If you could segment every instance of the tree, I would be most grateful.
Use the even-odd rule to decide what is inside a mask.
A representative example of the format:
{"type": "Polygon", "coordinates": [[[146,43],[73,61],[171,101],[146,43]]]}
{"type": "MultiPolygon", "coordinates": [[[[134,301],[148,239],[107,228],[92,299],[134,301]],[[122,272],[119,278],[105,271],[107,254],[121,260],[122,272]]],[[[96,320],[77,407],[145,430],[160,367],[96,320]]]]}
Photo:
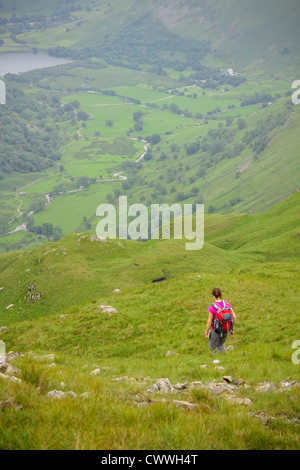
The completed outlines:
{"type": "Polygon", "coordinates": [[[239,118],[237,122],[238,126],[238,129],[241,130],[245,128],[246,127],[246,123],[244,119],[243,118],[239,118]]]}
{"type": "Polygon", "coordinates": [[[42,226],[42,234],[46,236],[48,239],[52,234],[53,236],[53,225],[50,223],[44,223],[42,226]]]}
{"type": "Polygon", "coordinates": [[[112,127],[114,123],[114,121],[110,120],[106,120],[106,127],[112,127]]]}
{"type": "Polygon", "coordinates": [[[155,145],[161,141],[161,138],[159,134],[153,134],[150,138],[150,143],[151,145],[155,145]]]}
{"type": "Polygon", "coordinates": [[[53,232],[53,239],[54,241],[58,241],[62,236],[62,228],[58,225],[54,227],[53,232]]]}

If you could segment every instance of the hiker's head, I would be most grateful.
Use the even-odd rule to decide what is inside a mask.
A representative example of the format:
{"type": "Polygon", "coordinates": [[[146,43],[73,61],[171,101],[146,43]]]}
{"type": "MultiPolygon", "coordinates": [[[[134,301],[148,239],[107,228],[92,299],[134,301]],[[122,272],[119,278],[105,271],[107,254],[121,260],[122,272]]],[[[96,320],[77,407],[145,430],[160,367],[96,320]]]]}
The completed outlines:
{"type": "Polygon", "coordinates": [[[220,298],[220,299],[222,298],[222,294],[220,288],[214,288],[212,291],[212,295],[213,295],[215,299],[220,298]]]}

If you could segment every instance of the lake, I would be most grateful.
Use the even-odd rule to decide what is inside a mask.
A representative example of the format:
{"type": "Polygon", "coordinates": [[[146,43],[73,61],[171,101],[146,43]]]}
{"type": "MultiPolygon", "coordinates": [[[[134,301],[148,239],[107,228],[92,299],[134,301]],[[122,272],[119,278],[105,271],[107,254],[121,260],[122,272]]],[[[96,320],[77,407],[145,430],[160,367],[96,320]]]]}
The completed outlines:
{"type": "Polygon", "coordinates": [[[14,74],[52,66],[60,65],[71,62],[71,60],[55,57],[45,54],[35,54],[28,52],[17,52],[13,53],[0,53],[0,76],[4,76],[5,74],[10,73],[14,74]]]}

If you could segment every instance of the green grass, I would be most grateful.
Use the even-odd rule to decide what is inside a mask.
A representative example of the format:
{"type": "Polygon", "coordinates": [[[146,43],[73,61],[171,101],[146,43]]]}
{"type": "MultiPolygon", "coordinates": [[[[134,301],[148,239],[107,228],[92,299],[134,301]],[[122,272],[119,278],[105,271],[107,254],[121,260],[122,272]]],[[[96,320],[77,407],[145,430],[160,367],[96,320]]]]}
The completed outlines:
{"type": "MultiPolygon", "coordinates": [[[[21,371],[22,384],[1,383],[0,399],[3,403],[11,396],[16,406],[23,406],[21,410],[4,407],[1,416],[1,449],[8,449],[191,449],[296,449],[299,445],[298,425],[288,424],[283,419],[298,418],[299,391],[261,393],[251,389],[239,389],[236,396],[252,399],[251,407],[230,404],[222,397],[213,396],[207,391],[187,391],[180,395],[152,395],[146,392],[147,386],[155,383],[159,377],[168,377],[172,384],[182,382],[222,380],[224,374],[243,379],[254,388],[258,382],[269,381],[277,384],[289,376],[291,380],[299,378],[298,366],[291,362],[291,345],[295,337],[294,323],[285,321],[285,312],[292,310],[297,297],[291,264],[282,266],[280,280],[274,270],[267,277],[261,276],[269,267],[261,265],[261,274],[203,273],[201,264],[190,271],[159,285],[148,283],[130,288],[123,286],[124,276],[120,274],[113,286],[121,287],[122,292],[116,296],[108,292],[92,301],[70,307],[45,317],[12,323],[1,336],[8,349],[25,353],[24,357],[13,362],[21,371]],[[217,283],[222,285],[225,297],[232,303],[238,318],[235,335],[228,341],[235,349],[225,356],[217,356],[226,372],[217,371],[212,363],[214,357],[208,350],[204,334],[211,289],[217,283]],[[44,394],[53,389],[62,390],[61,381],[66,384],[64,391],[72,390],[78,395],[88,391],[89,398],[69,398],[55,402],[46,398],[44,394]],[[28,354],[31,350],[38,354],[55,354],[56,367],[48,368],[46,360],[38,361],[28,354]],[[188,401],[198,406],[193,412],[174,408],[171,399],[188,401]],[[111,316],[99,312],[95,307],[100,304],[114,305],[119,311],[111,316]],[[265,412],[275,418],[266,426],[249,414],[265,412]],[[110,380],[126,375],[135,381],[116,383],[110,380]],[[138,393],[141,401],[150,400],[145,407],[139,408],[134,399],[138,393]],[[166,358],[167,350],[175,350],[179,356],[166,358]],[[98,366],[101,373],[94,378],[89,374],[98,366]],[[210,439],[220,429],[220,440],[210,439]],[[56,431],[48,433],[54,423],[56,431]]],[[[76,287],[77,291],[85,287],[82,283],[76,287]]],[[[105,272],[111,272],[111,263],[105,272]]]]}

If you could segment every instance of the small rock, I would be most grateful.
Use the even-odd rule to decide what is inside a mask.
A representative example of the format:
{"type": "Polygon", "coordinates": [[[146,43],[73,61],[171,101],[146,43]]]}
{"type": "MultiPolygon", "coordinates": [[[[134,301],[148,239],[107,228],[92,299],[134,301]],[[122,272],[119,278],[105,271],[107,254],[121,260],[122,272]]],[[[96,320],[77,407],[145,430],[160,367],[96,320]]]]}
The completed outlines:
{"type": "Polygon", "coordinates": [[[215,385],[217,386],[209,387],[212,393],[218,395],[222,394],[223,393],[227,393],[229,392],[228,388],[224,385],[220,384],[215,385]]]}
{"type": "Polygon", "coordinates": [[[72,391],[66,392],[55,390],[52,391],[48,392],[45,396],[48,398],[61,399],[69,396],[74,397],[78,396],[73,392],[72,391]]]}
{"type": "Polygon", "coordinates": [[[15,368],[13,367],[9,364],[8,364],[6,369],[5,374],[11,376],[20,376],[21,374],[21,373],[20,369],[15,368]]]}
{"type": "Polygon", "coordinates": [[[241,398],[228,396],[226,399],[233,403],[236,403],[241,405],[250,406],[253,402],[248,398],[241,398]]]}
{"type": "Polygon", "coordinates": [[[230,376],[223,376],[223,380],[224,380],[228,383],[232,383],[233,382],[233,378],[230,376]]]}
{"type": "Polygon", "coordinates": [[[221,366],[217,366],[216,365],[215,370],[218,370],[222,372],[225,371],[225,368],[221,366]]]}
{"type": "Polygon", "coordinates": [[[118,289],[114,289],[113,292],[113,294],[117,294],[122,292],[118,289]]]}
{"type": "Polygon", "coordinates": [[[168,378],[161,378],[163,379],[159,379],[155,384],[148,387],[147,390],[148,392],[155,393],[171,393],[175,391],[174,387],[171,384],[168,378]]]}
{"type": "Polygon", "coordinates": [[[128,376],[121,376],[123,377],[118,377],[114,379],[110,380],[113,382],[126,382],[130,380],[128,376]]]}
{"type": "Polygon", "coordinates": [[[201,368],[206,368],[207,366],[207,364],[204,364],[199,367],[201,368]]]}
{"type": "Polygon", "coordinates": [[[222,361],[216,359],[211,362],[214,364],[218,364],[222,361]]]}
{"type": "Polygon", "coordinates": [[[15,304],[11,304],[7,306],[6,309],[11,309],[14,305],[15,304]]]}
{"type": "Polygon", "coordinates": [[[89,396],[88,392],[85,392],[81,394],[80,397],[83,398],[88,398],[89,396]]]}
{"type": "Polygon", "coordinates": [[[169,357],[178,356],[179,354],[171,350],[169,351],[167,351],[166,355],[165,353],[165,357],[169,357]]]}
{"type": "Polygon", "coordinates": [[[5,358],[7,363],[9,363],[15,359],[17,357],[22,356],[24,356],[20,354],[20,353],[12,351],[10,351],[6,354],[6,358],[5,358]]]}
{"type": "Polygon", "coordinates": [[[60,315],[60,319],[65,319],[67,317],[64,315],[60,315]]]}
{"type": "Polygon", "coordinates": [[[2,327],[0,327],[0,333],[2,333],[2,332],[7,330],[8,328],[4,326],[2,327]]]}
{"type": "Polygon", "coordinates": [[[124,246],[121,242],[118,242],[117,245],[121,247],[125,247],[124,246]]]}
{"type": "Polygon", "coordinates": [[[234,346],[230,345],[226,347],[226,351],[229,351],[234,350],[234,346]]]}
{"type": "Polygon", "coordinates": [[[204,386],[201,381],[196,381],[192,382],[189,388],[189,390],[200,389],[202,389],[204,386]]]}
{"type": "Polygon", "coordinates": [[[100,369],[98,368],[91,372],[92,373],[90,374],[95,376],[99,374],[100,373],[100,369]]]}
{"type": "Polygon", "coordinates": [[[56,364],[55,363],[51,363],[46,366],[52,368],[56,367],[56,364]]]}
{"type": "Polygon", "coordinates": [[[55,356],[54,354],[50,354],[48,355],[44,355],[39,357],[39,359],[53,361],[55,361],[55,356]]]}
{"type": "Polygon", "coordinates": [[[183,390],[188,388],[188,383],[186,382],[184,383],[179,383],[175,385],[174,386],[175,389],[178,390],[183,390]]]}
{"type": "Polygon", "coordinates": [[[258,419],[262,421],[264,425],[267,425],[269,422],[269,418],[268,414],[263,412],[258,412],[260,413],[252,413],[249,415],[253,416],[258,419]]]}
{"type": "Polygon", "coordinates": [[[255,389],[255,391],[263,392],[267,392],[276,390],[276,386],[272,383],[260,383],[255,389]]]}
{"type": "Polygon", "coordinates": [[[100,310],[105,313],[117,313],[118,311],[118,310],[111,306],[107,305],[99,305],[98,307],[97,305],[97,310],[100,310]]]}
{"type": "Polygon", "coordinates": [[[8,367],[8,366],[9,365],[4,362],[0,362],[0,373],[5,373],[8,367]]]}
{"type": "Polygon", "coordinates": [[[95,236],[94,235],[92,236],[88,239],[92,242],[97,241],[107,243],[107,239],[104,237],[103,237],[99,236],[101,237],[95,236]]]}
{"type": "Polygon", "coordinates": [[[192,410],[198,407],[197,406],[197,405],[191,403],[186,401],[182,401],[175,400],[171,401],[174,403],[176,407],[179,407],[185,409],[192,410]]]}
{"type": "Polygon", "coordinates": [[[2,373],[0,373],[0,378],[1,378],[14,382],[21,382],[21,379],[17,378],[18,377],[6,375],[2,373]]]}
{"type": "Polygon", "coordinates": [[[235,380],[234,379],[233,383],[238,386],[245,384],[245,381],[242,379],[240,378],[235,380]]]}

